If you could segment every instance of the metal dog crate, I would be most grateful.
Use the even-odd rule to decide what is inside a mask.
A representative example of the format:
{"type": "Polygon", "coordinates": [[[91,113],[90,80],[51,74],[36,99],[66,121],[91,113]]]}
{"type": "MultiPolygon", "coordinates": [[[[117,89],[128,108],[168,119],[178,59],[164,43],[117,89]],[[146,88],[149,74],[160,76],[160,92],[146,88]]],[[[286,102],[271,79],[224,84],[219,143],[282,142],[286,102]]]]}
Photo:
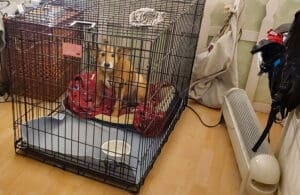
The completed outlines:
{"type": "Polygon", "coordinates": [[[38,7],[26,10],[25,14],[9,19],[5,22],[7,45],[5,61],[10,73],[11,89],[13,96],[14,140],[16,153],[27,155],[58,167],[120,187],[132,192],[138,192],[187,103],[190,80],[203,12],[204,0],[54,0],[44,2],[38,7]],[[156,12],[163,12],[163,20],[154,25],[138,27],[130,25],[129,14],[141,8],[155,9],[149,15],[154,18],[156,12]],[[114,65],[109,75],[98,61],[99,57],[106,63],[108,54],[112,57],[114,65]],[[117,66],[116,58],[126,58],[130,66],[130,70],[117,66]],[[143,89],[142,102],[137,102],[133,88],[137,91],[143,89]],[[111,75],[108,79],[101,80],[97,70],[101,70],[104,76],[111,75]],[[104,83],[101,93],[97,79],[104,83]],[[129,51],[126,55],[118,53],[119,49],[129,51]],[[139,79],[133,80],[132,75],[145,80],[142,84],[139,79]],[[117,71],[121,72],[121,79],[114,76],[117,71]],[[126,88],[127,95],[122,96],[120,92],[126,88]],[[96,100],[98,93],[101,97],[99,105],[96,100]],[[116,102],[120,102],[121,107],[115,108],[116,102]],[[126,70],[130,76],[123,78],[126,70]],[[117,109],[117,116],[111,113],[117,109]],[[130,97],[136,100],[129,103],[130,97]],[[113,48],[110,54],[108,47],[113,48]]]}

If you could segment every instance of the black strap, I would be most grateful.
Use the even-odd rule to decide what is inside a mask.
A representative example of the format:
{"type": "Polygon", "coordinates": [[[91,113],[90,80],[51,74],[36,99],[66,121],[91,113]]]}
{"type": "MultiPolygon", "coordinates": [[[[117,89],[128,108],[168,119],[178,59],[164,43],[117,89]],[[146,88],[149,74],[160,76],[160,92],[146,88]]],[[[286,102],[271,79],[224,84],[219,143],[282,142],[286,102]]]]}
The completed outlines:
{"type": "MultiPolygon", "coordinates": [[[[268,121],[266,126],[262,134],[259,139],[256,143],[252,149],[253,152],[257,152],[257,151],[262,144],[265,139],[269,133],[274,121],[275,121],[277,112],[277,109],[272,109],[269,115],[268,121]]],[[[269,138],[268,136],[268,140],[269,142],[269,138]]]]}
{"type": "MultiPolygon", "coordinates": [[[[282,117],[286,117],[288,112],[282,104],[282,101],[284,96],[288,91],[290,85],[289,84],[289,79],[292,72],[291,68],[287,70],[287,66],[283,69],[281,74],[282,78],[280,82],[279,88],[277,92],[273,95],[272,99],[272,103],[271,108],[272,106],[271,112],[270,112],[267,124],[262,134],[257,142],[252,149],[254,152],[258,152],[257,151],[262,144],[266,137],[268,136],[268,140],[270,143],[269,133],[272,126],[275,121],[278,121],[276,117],[277,113],[281,113],[282,117]]],[[[273,77],[271,85],[273,85],[275,81],[275,78],[279,76],[273,76],[273,77]]],[[[270,88],[273,89],[273,86],[270,88]]],[[[271,89],[271,94],[272,94],[272,90],[271,89]]],[[[278,74],[276,73],[274,72],[274,74],[278,74]]]]}

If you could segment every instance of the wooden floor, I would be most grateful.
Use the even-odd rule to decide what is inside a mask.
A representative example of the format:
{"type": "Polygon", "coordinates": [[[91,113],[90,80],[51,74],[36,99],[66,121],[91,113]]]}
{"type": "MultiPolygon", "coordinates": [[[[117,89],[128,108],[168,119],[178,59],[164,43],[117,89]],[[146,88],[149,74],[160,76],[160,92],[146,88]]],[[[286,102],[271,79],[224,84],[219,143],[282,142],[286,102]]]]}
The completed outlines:
{"type": "MultiPolygon", "coordinates": [[[[140,191],[140,195],[204,195],[233,195],[237,194],[241,180],[233,152],[229,137],[224,126],[220,126],[210,129],[204,127],[190,110],[186,109],[157,160],[140,191]]],[[[62,170],[29,158],[14,154],[11,106],[7,102],[0,104],[0,195],[13,194],[30,194],[34,195],[49,194],[53,195],[60,194],[81,194],[118,195],[129,194],[128,192],[62,170]]],[[[211,123],[217,122],[219,115],[219,111],[205,108],[197,105],[193,105],[202,116],[204,120],[211,123]]],[[[273,146],[275,146],[279,138],[280,127],[277,126],[272,132],[271,138],[273,146]]],[[[258,113],[260,119],[263,123],[266,119],[266,115],[258,113]]]]}

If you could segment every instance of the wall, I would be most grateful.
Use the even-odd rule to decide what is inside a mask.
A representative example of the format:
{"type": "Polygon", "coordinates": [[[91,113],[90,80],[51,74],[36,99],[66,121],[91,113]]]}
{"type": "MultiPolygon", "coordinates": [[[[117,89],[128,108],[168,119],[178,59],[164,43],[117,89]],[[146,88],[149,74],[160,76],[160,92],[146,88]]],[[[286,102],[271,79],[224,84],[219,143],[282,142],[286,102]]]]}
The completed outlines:
{"type": "MultiPolygon", "coordinates": [[[[244,22],[243,29],[244,32],[248,31],[253,32],[259,32],[261,27],[261,23],[266,14],[266,5],[269,0],[245,0],[244,22]]],[[[257,36],[256,39],[249,41],[241,40],[238,46],[238,55],[239,77],[239,88],[245,88],[247,83],[250,68],[252,61],[252,56],[250,52],[252,48],[255,45],[257,36]]],[[[273,28],[283,23],[291,22],[293,16],[297,9],[300,9],[300,0],[278,0],[280,9],[277,10],[274,17],[274,23],[273,28]]],[[[225,4],[234,3],[234,0],[214,0],[216,1],[207,0],[206,4],[213,4],[213,7],[210,11],[209,18],[210,16],[210,26],[220,26],[223,24],[225,16],[224,9],[225,4]]],[[[261,76],[259,80],[256,91],[254,91],[254,97],[253,102],[256,102],[264,104],[270,104],[270,97],[268,88],[267,83],[267,76],[261,76]]],[[[205,23],[201,28],[206,28],[205,23]]]]}
{"type": "MultiPolygon", "coordinates": [[[[274,17],[274,23],[273,27],[275,28],[281,24],[286,23],[291,23],[294,17],[295,12],[300,9],[300,0],[279,0],[279,8],[276,12],[275,16],[274,17]]],[[[267,84],[267,78],[268,77],[264,76],[260,78],[257,88],[254,100],[257,102],[268,103],[270,103],[270,99],[269,92],[267,84]]]]}
{"type": "MultiPolygon", "coordinates": [[[[257,0],[246,0],[245,3],[244,20],[243,31],[247,30],[252,31],[256,31],[257,33],[260,29],[261,21],[265,15],[265,2],[264,2],[257,0]]],[[[239,87],[241,88],[245,88],[252,60],[252,56],[250,52],[252,48],[255,44],[255,42],[245,41],[240,41],[239,45],[238,46],[238,54],[239,76],[239,87]]]]}
{"type": "MultiPolygon", "coordinates": [[[[265,1],[253,0],[245,0],[244,20],[246,21],[242,27],[243,31],[243,35],[241,40],[238,45],[238,59],[239,81],[239,87],[244,88],[246,87],[251,61],[252,63],[252,56],[250,52],[252,48],[256,43],[259,29],[260,29],[261,21],[265,14],[265,1]],[[250,34],[245,31],[250,31],[250,33],[252,38],[248,39],[247,34],[250,34]],[[255,10],[255,14],[253,14],[253,10],[255,10]]],[[[206,37],[212,36],[217,34],[219,29],[224,23],[226,16],[224,10],[224,6],[228,4],[233,4],[236,0],[216,0],[212,1],[210,0],[206,0],[206,4],[204,17],[202,25],[198,47],[198,52],[203,51],[206,45],[206,37]]]]}

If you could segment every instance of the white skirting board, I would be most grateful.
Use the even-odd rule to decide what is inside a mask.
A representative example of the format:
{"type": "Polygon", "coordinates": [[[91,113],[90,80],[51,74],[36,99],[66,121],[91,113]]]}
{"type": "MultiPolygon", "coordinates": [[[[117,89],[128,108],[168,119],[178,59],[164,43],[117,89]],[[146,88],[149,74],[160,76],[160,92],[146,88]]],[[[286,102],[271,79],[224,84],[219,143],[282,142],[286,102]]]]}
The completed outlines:
{"type": "Polygon", "coordinates": [[[270,104],[255,102],[253,103],[252,103],[254,110],[257,112],[267,113],[268,114],[270,112],[271,106],[270,104]]]}

